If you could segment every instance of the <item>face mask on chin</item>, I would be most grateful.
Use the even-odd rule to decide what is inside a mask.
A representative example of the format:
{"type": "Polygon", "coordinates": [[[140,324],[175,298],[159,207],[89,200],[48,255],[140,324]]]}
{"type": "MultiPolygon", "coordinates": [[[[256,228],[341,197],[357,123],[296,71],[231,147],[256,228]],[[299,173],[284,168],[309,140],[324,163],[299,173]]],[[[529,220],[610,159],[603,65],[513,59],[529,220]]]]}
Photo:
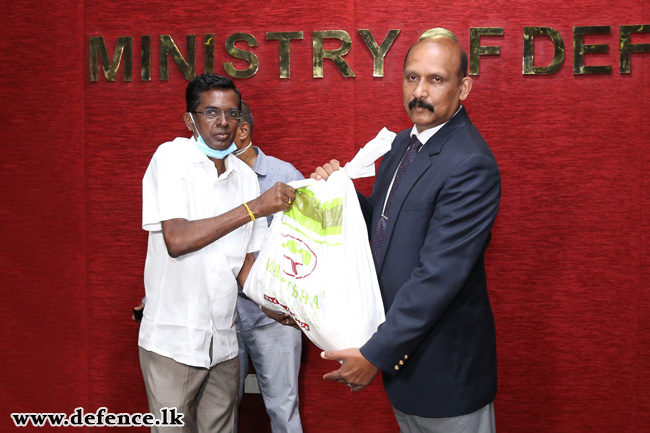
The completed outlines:
{"type": "Polygon", "coordinates": [[[246,147],[235,151],[233,154],[234,156],[238,156],[244,153],[247,149],[251,147],[252,143],[251,141],[246,147]]]}
{"type": "Polygon", "coordinates": [[[222,160],[227,156],[232,153],[237,149],[236,144],[233,142],[227,149],[223,150],[215,150],[211,148],[206,144],[199,131],[194,119],[193,113],[190,113],[192,121],[196,130],[198,136],[196,139],[196,145],[199,150],[207,156],[210,157],[222,160]]]}

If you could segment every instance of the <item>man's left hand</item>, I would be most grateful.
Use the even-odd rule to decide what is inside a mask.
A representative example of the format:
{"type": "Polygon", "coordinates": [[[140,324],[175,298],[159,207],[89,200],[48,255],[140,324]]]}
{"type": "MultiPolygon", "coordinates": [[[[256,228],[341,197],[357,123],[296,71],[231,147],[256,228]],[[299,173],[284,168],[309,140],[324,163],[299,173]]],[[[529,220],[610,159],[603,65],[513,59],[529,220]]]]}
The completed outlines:
{"type": "Polygon", "coordinates": [[[278,313],[267,309],[263,307],[259,307],[267,316],[281,324],[287,326],[291,326],[295,328],[300,330],[300,329],[294,319],[290,315],[282,313],[278,313]]]}
{"type": "Polygon", "coordinates": [[[342,363],[341,368],[324,375],[323,379],[339,382],[348,385],[352,392],[360,391],[366,387],[374,378],[377,374],[379,370],[363,356],[358,348],[352,348],[336,351],[327,351],[321,353],[321,358],[329,360],[335,360],[342,363]]]}

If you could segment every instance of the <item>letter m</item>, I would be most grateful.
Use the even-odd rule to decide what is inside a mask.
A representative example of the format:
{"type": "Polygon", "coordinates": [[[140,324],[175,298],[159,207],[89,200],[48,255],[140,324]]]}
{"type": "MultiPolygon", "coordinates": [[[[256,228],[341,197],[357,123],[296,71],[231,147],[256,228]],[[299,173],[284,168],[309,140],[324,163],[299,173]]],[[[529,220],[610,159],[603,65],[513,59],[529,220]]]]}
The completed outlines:
{"type": "Polygon", "coordinates": [[[132,52],[133,38],[130,36],[119,37],[113,54],[112,63],[109,59],[108,53],[103,36],[95,36],[89,38],[89,81],[94,82],[98,81],[99,60],[101,63],[106,80],[110,82],[116,81],[117,72],[123,56],[125,65],[124,70],[123,80],[127,82],[132,82],[132,52]]]}

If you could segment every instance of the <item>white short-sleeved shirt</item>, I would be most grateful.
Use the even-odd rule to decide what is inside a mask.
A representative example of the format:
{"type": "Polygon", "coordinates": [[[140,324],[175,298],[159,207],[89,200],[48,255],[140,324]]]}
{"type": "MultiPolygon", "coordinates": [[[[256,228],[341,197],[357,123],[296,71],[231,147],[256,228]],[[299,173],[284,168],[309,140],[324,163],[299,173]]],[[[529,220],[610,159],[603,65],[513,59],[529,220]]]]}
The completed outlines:
{"type": "Polygon", "coordinates": [[[198,251],[174,259],[168,255],[160,222],[177,218],[196,220],[217,216],[259,196],[259,187],[256,174],[242,161],[230,154],[225,160],[226,170],[220,177],[213,162],[196,147],[194,138],[177,138],[173,141],[162,144],[155,153],[143,178],[143,229],[150,231],[144,275],[147,304],[141,324],[139,336],[139,346],[187,365],[207,368],[237,356],[238,346],[235,326],[237,293],[236,278],[243,264],[246,254],[260,249],[267,226],[264,218],[248,223],[198,251]]]}

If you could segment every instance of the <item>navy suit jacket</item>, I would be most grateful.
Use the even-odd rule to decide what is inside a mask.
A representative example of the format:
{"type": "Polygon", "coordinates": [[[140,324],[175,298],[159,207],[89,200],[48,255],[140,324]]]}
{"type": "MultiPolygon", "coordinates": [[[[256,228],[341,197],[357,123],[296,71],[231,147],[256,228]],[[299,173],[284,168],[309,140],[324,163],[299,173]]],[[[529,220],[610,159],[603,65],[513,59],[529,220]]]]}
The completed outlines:
{"type": "MultiPolygon", "coordinates": [[[[422,148],[404,176],[393,198],[377,272],[387,318],[361,350],[362,354],[382,371],[387,395],[393,406],[405,413],[425,417],[452,417],[470,413],[493,401],[496,395],[496,346],[494,320],[487,292],[484,258],[500,201],[500,175],[496,161],[487,144],[462,108],[422,148]]],[[[408,146],[410,129],[399,133],[379,167],[370,198],[359,195],[372,239],[392,178],[408,146]]]]}

